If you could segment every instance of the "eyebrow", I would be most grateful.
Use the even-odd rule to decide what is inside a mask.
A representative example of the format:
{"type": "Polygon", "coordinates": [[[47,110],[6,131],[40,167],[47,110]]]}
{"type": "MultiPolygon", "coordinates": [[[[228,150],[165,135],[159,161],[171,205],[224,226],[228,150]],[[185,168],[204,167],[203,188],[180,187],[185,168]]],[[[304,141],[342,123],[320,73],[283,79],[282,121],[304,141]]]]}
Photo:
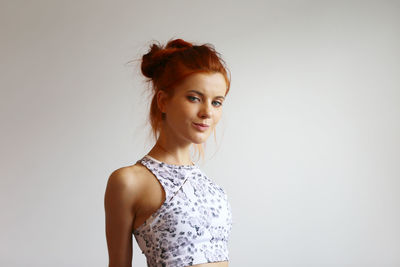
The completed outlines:
{"type": "MultiPolygon", "coordinates": [[[[187,92],[193,92],[199,94],[199,95],[204,96],[204,94],[196,90],[190,90],[187,92]]],[[[225,100],[225,97],[223,96],[217,96],[214,98],[221,98],[225,100]]]]}

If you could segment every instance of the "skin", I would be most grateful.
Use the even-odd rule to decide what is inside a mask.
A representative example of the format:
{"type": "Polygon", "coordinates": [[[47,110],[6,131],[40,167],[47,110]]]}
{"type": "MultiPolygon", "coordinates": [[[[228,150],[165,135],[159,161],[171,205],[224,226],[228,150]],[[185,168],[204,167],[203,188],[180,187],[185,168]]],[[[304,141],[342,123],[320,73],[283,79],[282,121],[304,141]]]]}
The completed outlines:
{"type": "MultiPolygon", "coordinates": [[[[205,142],[221,118],[222,112],[222,106],[227,86],[223,75],[219,73],[196,73],[187,77],[175,87],[174,94],[171,98],[163,91],[157,92],[157,103],[160,110],[166,113],[166,119],[163,123],[160,135],[155,145],[148,154],[158,160],[169,164],[182,165],[192,165],[190,158],[190,147],[193,143],[198,144],[205,142]],[[211,126],[205,131],[199,131],[191,123],[204,123],[211,126]],[[190,90],[195,90],[203,94],[202,95],[195,93],[190,90]]],[[[133,236],[132,231],[137,228],[159,208],[165,200],[165,192],[155,176],[143,165],[138,163],[134,165],[120,168],[114,171],[109,177],[104,199],[106,223],[106,234],[109,257],[109,267],[132,267],[132,246],[133,236]]],[[[194,265],[198,267],[228,267],[228,261],[194,265]]]]}

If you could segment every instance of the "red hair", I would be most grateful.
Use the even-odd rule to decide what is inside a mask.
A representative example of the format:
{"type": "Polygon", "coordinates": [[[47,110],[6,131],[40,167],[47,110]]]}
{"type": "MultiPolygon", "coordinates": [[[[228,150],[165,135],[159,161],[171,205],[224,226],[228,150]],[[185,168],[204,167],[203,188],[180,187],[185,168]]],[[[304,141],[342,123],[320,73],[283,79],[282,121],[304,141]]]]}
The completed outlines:
{"type": "MultiPolygon", "coordinates": [[[[152,98],[149,117],[153,135],[153,137],[157,140],[161,129],[161,125],[163,118],[162,114],[158,107],[156,97],[158,90],[164,90],[171,98],[174,93],[174,85],[175,85],[189,75],[199,72],[214,73],[221,73],[224,77],[227,85],[226,96],[230,88],[230,77],[228,77],[228,70],[225,63],[218,52],[215,49],[213,45],[209,44],[195,45],[181,39],[175,39],[168,42],[165,47],[159,44],[152,44],[149,51],[142,57],[141,70],[144,75],[152,85],[152,98]]],[[[199,152],[203,157],[203,149],[201,145],[196,145],[199,152]]]]}

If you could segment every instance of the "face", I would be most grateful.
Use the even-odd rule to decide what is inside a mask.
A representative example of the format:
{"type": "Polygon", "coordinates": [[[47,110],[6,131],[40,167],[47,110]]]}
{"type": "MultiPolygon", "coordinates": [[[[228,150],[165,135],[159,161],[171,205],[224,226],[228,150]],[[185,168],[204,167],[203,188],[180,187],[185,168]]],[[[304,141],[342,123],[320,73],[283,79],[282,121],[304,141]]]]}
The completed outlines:
{"type": "Polygon", "coordinates": [[[159,106],[161,111],[166,113],[166,120],[164,123],[165,130],[184,141],[199,144],[205,142],[219,121],[222,114],[222,107],[227,87],[223,74],[217,73],[194,73],[185,78],[175,88],[173,97],[168,99],[164,93],[159,99],[159,106]]]}

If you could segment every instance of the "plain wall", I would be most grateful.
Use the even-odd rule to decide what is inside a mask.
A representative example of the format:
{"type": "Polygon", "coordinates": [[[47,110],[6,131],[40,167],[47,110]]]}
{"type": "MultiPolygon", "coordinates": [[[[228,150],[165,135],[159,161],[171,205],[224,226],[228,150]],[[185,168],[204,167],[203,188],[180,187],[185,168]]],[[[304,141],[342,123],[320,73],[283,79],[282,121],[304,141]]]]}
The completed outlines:
{"type": "MultiPolygon", "coordinates": [[[[148,108],[147,85],[139,70],[138,63],[126,64],[144,54],[153,39],[165,43],[172,38],[182,38],[189,41],[213,44],[227,62],[232,75],[232,87],[224,105],[223,115],[217,130],[217,144],[210,135],[205,162],[199,163],[206,174],[227,190],[232,207],[234,223],[230,239],[230,267],[252,266],[321,267],[325,266],[400,267],[400,1],[90,1],[0,0],[0,121],[1,125],[0,154],[1,177],[0,184],[0,266],[107,266],[108,258],[105,235],[104,194],[108,177],[114,169],[133,164],[153,147],[146,123],[148,108]]],[[[145,259],[134,242],[134,266],[145,266],[145,259]]]]}

